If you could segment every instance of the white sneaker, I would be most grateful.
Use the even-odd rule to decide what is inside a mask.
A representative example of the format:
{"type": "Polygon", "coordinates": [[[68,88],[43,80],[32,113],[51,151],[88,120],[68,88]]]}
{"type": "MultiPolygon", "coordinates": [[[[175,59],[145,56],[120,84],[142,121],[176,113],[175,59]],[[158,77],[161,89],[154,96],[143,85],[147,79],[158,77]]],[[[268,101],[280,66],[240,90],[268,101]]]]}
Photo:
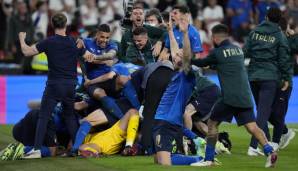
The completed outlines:
{"type": "Polygon", "coordinates": [[[225,147],[221,142],[217,141],[215,150],[216,154],[231,154],[231,153],[228,148],[225,147]]]}
{"type": "Polygon", "coordinates": [[[296,132],[291,129],[288,129],[288,132],[287,133],[282,135],[280,141],[279,145],[280,149],[284,149],[290,142],[295,136],[296,132]]]}
{"type": "Polygon", "coordinates": [[[265,164],[265,168],[274,167],[275,164],[277,160],[277,153],[274,152],[272,153],[268,156],[265,164]]]}
{"type": "Polygon", "coordinates": [[[216,158],[214,158],[214,161],[206,161],[203,159],[200,161],[193,163],[190,164],[190,166],[205,167],[214,166],[218,166],[223,164],[216,158]]]}
{"type": "Polygon", "coordinates": [[[252,147],[249,147],[247,153],[248,156],[260,156],[258,155],[264,156],[264,153],[258,148],[256,149],[252,147]]]}
{"type": "Polygon", "coordinates": [[[40,150],[36,150],[32,149],[32,150],[25,154],[23,158],[24,159],[34,159],[41,158],[41,151],[40,150]]]}
{"type": "Polygon", "coordinates": [[[273,142],[268,142],[268,144],[272,147],[274,151],[278,151],[279,149],[279,145],[277,143],[273,142]]]}
{"type": "Polygon", "coordinates": [[[215,162],[210,161],[206,161],[202,160],[194,163],[191,163],[190,166],[204,167],[208,167],[214,165],[213,163],[215,162]]]}

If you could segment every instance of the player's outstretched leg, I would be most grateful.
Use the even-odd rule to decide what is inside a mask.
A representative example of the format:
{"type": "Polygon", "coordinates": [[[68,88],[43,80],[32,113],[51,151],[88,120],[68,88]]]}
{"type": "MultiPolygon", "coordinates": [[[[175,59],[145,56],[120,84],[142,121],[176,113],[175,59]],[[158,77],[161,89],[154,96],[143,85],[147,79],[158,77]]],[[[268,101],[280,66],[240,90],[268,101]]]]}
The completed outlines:
{"type": "Polygon", "coordinates": [[[277,160],[277,154],[273,149],[268,143],[268,141],[263,131],[257,126],[256,122],[252,122],[245,124],[245,126],[248,132],[256,138],[260,143],[263,147],[264,152],[267,157],[267,162],[266,160],[265,166],[266,168],[270,167],[274,167],[275,164],[277,160]]]}

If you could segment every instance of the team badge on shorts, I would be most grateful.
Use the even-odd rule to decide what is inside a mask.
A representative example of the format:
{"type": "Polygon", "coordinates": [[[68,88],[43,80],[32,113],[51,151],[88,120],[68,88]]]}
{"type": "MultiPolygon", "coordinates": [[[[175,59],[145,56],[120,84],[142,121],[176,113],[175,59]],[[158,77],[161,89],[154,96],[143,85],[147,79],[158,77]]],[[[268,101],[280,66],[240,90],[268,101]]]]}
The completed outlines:
{"type": "Polygon", "coordinates": [[[160,144],[161,139],[161,135],[159,133],[156,137],[155,143],[157,147],[161,148],[161,142],[160,144]]]}

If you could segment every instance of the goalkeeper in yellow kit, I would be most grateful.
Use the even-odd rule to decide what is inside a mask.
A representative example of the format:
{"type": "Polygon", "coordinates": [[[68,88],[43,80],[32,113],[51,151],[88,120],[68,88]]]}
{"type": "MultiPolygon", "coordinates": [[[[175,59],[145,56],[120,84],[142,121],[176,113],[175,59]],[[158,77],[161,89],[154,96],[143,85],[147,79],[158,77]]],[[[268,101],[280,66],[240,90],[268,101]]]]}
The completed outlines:
{"type": "Polygon", "coordinates": [[[88,134],[85,139],[83,145],[80,146],[79,150],[79,154],[84,157],[96,157],[101,154],[105,155],[109,155],[119,153],[122,148],[123,142],[126,141],[125,148],[122,153],[124,155],[136,155],[137,149],[133,145],[136,137],[139,124],[139,116],[138,111],[134,109],[129,109],[123,117],[110,128],[104,131],[97,133],[92,134],[88,134]]]}

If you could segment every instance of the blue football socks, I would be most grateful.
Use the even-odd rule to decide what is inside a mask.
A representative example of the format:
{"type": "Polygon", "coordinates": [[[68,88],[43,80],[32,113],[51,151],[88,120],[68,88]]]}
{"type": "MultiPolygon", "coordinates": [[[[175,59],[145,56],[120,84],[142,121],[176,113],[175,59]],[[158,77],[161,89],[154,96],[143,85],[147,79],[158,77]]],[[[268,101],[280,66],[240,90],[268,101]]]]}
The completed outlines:
{"type": "Polygon", "coordinates": [[[129,80],[124,86],[123,90],[122,91],[124,95],[130,102],[135,109],[139,109],[140,107],[140,103],[138,99],[138,97],[134,87],[131,81],[129,80]]]}
{"type": "Polygon", "coordinates": [[[184,128],[183,131],[183,135],[187,137],[189,139],[194,139],[199,136],[196,135],[196,134],[189,129],[188,128],[184,128]]]}
{"type": "Polygon", "coordinates": [[[215,151],[215,147],[209,144],[207,144],[205,152],[205,161],[214,161],[215,151]]]}
{"type": "Polygon", "coordinates": [[[267,156],[273,152],[274,151],[272,147],[273,146],[268,145],[270,144],[265,144],[263,147],[264,154],[267,156]]]}
{"type": "Polygon", "coordinates": [[[178,154],[173,154],[172,153],[171,158],[172,165],[191,165],[189,164],[194,163],[202,160],[204,158],[200,156],[189,156],[178,154]]]}
{"type": "Polygon", "coordinates": [[[74,144],[72,148],[72,151],[74,151],[78,150],[80,146],[83,142],[86,136],[89,132],[92,126],[91,125],[88,121],[83,121],[80,126],[77,132],[74,144]]]}

